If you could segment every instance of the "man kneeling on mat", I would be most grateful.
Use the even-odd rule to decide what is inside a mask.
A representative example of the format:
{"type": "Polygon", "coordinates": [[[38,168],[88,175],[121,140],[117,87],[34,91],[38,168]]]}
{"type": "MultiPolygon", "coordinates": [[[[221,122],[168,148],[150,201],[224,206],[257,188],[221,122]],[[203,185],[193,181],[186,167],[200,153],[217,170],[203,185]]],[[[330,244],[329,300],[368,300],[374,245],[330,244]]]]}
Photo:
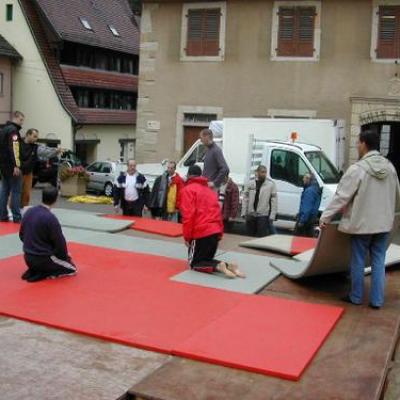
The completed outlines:
{"type": "Polygon", "coordinates": [[[55,215],[51,212],[51,208],[56,203],[58,195],[58,190],[53,187],[48,187],[43,190],[42,195],[42,204],[31,208],[27,210],[23,217],[19,234],[20,238],[23,243],[24,258],[28,268],[21,278],[29,282],[34,282],[49,278],[56,278],[75,275],[77,270],[68,254],[66,242],[59,222],[55,215]]]}
{"type": "Polygon", "coordinates": [[[241,277],[245,277],[236,264],[219,261],[214,259],[218,247],[218,243],[221,239],[223,234],[223,226],[221,208],[219,204],[217,193],[208,187],[208,182],[207,178],[201,176],[202,172],[200,166],[194,165],[189,167],[187,185],[181,190],[181,200],[180,207],[183,223],[183,234],[185,242],[189,249],[189,264],[192,269],[201,272],[211,273],[217,271],[222,273],[229,278],[241,277]]]}

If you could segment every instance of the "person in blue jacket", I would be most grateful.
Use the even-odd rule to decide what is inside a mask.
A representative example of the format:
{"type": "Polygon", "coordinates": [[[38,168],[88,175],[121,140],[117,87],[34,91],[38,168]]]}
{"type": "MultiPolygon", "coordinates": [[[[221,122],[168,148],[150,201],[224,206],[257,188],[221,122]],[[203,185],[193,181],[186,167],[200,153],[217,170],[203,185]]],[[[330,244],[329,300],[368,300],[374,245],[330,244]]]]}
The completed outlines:
{"type": "Polygon", "coordinates": [[[314,237],[314,225],[318,216],[319,206],[320,206],[321,198],[322,191],[317,182],[314,176],[310,174],[306,174],[303,178],[304,187],[301,198],[300,207],[299,211],[295,230],[295,234],[299,236],[305,236],[314,237]]]}

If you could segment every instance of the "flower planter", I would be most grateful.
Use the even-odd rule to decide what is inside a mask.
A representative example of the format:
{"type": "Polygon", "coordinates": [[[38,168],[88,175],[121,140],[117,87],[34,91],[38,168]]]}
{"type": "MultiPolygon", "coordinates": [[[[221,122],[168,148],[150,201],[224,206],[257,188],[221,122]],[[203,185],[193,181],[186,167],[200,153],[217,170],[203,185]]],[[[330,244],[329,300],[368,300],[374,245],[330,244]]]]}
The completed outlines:
{"type": "Polygon", "coordinates": [[[81,195],[85,195],[86,193],[86,181],[83,177],[73,176],[68,178],[61,182],[61,196],[66,197],[76,196],[81,195]]]}

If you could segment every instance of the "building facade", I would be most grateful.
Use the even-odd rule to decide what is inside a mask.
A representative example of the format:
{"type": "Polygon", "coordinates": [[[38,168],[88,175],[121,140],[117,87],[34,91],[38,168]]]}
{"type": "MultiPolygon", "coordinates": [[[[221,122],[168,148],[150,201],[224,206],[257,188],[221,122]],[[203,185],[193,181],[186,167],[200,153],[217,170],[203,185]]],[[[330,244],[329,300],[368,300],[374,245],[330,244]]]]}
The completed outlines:
{"type": "Polygon", "coordinates": [[[137,150],[140,161],[159,161],[166,158],[179,158],[211,119],[226,117],[282,117],[342,119],[346,121],[348,143],[346,147],[346,159],[349,163],[357,158],[356,139],[360,129],[371,128],[381,132],[386,154],[393,151],[400,158],[400,41],[400,0],[240,0],[189,2],[166,0],[144,0],[142,18],[137,133],[137,150]]]}
{"type": "Polygon", "coordinates": [[[20,62],[22,58],[18,52],[7,41],[4,37],[0,35],[0,126],[2,126],[11,118],[12,108],[12,90],[11,86],[12,78],[12,74],[13,68],[16,63],[20,62]]]}
{"type": "Polygon", "coordinates": [[[125,0],[71,0],[67,4],[60,0],[0,0],[0,33],[22,56],[12,67],[12,76],[9,80],[12,92],[12,110],[22,110],[26,116],[25,128],[37,127],[43,141],[53,145],[59,144],[63,147],[75,150],[84,163],[88,163],[97,159],[125,159],[134,157],[135,151],[136,110],[138,75],[139,29],[138,22],[125,0]]]}

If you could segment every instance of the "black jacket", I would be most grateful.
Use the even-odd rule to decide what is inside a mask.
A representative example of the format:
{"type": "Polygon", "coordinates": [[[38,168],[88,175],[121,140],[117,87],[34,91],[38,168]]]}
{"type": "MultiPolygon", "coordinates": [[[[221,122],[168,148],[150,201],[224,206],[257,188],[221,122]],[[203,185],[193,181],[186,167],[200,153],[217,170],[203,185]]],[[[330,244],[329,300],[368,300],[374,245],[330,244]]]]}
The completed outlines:
{"type": "Polygon", "coordinates": [[[14,123],[8,121],[5,126],[0,132],[0,171],[3,177],[12,177],[14,168],[16,167],[21,168],[21,139],[20,132],[21,126],[14,123]]]}
{"type": "Polygon", "coordinates": [[[26,175],[32,173],[35,166],[38,160],[38,145],[34,143],[25,143],[23,140],[21,143],[21,168],[23,175],[26,175]]]}

